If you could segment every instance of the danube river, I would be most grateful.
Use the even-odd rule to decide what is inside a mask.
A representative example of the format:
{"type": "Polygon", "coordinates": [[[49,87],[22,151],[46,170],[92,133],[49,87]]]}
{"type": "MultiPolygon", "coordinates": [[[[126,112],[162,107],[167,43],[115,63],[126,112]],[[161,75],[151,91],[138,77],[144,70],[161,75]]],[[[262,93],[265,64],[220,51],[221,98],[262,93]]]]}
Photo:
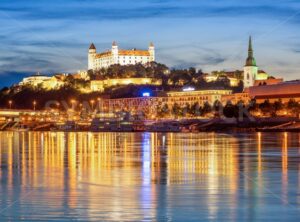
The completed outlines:
{"type": "Polygon", "coordinates": [[[103,220],[108,221],[197,221],[201,220],[216,221],[230,220],[235,221],[299,221],[300,215],[300,134],[278,133],[253,133],[231,134],[205,133],[192,134],[130,133],[76,133],[38,132],[0,132],[0,220],[17,221],[53,220],[62,221],[72,220],[95,221],[103,220]]]}

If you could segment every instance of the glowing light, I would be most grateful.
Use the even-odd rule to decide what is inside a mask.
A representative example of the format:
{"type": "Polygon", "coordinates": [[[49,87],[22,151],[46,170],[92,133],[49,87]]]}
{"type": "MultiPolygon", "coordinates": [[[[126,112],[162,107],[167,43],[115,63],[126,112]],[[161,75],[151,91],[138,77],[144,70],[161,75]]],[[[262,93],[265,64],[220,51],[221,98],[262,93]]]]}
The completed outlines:
{"type": "Polygon", "coordinates": [[[183,88],[183,91],[194,91],[196,89],[193,87],[186,87],[188,88],[183,88]]]}
{"type": "Polygon", "coordinates": [[[149,92],[145,92],[141,95],[144,97],[150,97],[150,93],[149,92]]]}

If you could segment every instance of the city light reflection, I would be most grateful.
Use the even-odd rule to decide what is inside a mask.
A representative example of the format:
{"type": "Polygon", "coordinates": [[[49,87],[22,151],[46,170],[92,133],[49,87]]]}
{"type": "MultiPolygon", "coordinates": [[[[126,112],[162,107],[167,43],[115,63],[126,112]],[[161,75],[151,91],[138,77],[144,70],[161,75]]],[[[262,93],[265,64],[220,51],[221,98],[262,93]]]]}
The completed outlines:
{"type": "MultiPolygon", "coordinates": [[[[227,212],[229,219],[236,220],[239,216],[235,209],[245,200],[240,199],[240,195],[249,196],[248,201],[258,204],[265,204],[256,198],[261,197],[269,184],[268,180],[273,180],[273,174],[265,173],[272,165],[276,167],[275,156],[271,156],[272,160],[266,165],[266,158],[263,154],[267,152],[266,143],[271,135],[258,133],[250,136],[257,141],[248,146],[249,137],[242,138],[227,134],[205,133],[206,134],[148,133],[135,134],[129,133],[75,133],[49,132],[1,132],[0,137],[0,178],[3,185],[0,190],[1,198],[0,204],[1,209],[12,203],[17,199],[21,199],[6,214],[12,216],[14,212],[23,213],[25,218],[31,218],[30,202],[38,203],[41,209],[40,216],[51,214],[58,209],[63,209],[54,216],[69,214],[72,217],[85,217],[112,220],[124,220],[122,211],[132,212],[124,217],[129,220],[141,220],[145,218],[159,220],[161,215],[161,208],[165,209],[168,220],[176,219],[175,214],[172,209],[177,209],[187,203],[195,208],[201,207],[209,219],[216,220],[220,219],[220,213],[225,209],[221,202],[226,200],[229,207],[227,212]],[[34,194],[26,198],[29,185],[34,187],[34,194]],[[17,188],[16,180],[20,180],[21,187],[17,188]],[[256,192],[249,193],[247,189],[252,189],[256,192]]],[[[281,166],[280,174],[283,179],[279,187],[282,192],[283,205],[289,203],[289,181],[288,174],[291,167],[288,157],[291,137],[284,132],[282,143],[280,139],[272,141],[274,146],[281,149],[281,155],[277,159],[281,166]]],[[[296,171],[299,176],[299,162],[296,171]]],[[[298,136],[296,143],[299,145],[298,136]]]]}

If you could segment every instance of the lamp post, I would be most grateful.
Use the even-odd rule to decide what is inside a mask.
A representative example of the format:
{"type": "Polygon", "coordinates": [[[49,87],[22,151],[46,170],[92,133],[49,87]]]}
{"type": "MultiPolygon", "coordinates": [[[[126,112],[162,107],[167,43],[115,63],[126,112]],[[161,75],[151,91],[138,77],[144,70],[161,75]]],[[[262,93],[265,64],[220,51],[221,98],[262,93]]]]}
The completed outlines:
{"type": "Polygon", "coordinates": [[[37,103],[34,99],[33,104],[33,109],[35,112],[36,108],[36,105],[37,103]]]}
{"type": "Polygon", "coordinates": [[[76,102],[73,98],[71,101],[72,107],[73,112],[75,109],[75,104],[76,102]]]}
{"type": "Polygon", "coordinates": [[[101,100],[98,96],[97,100],[98,102],[98,111],[101,111],[101,100]]]}
{"type": "Polygon", "coordinates": [[[90,100],[92,111],[94,110],[94,105],[95,101],[94,100],[90,100]]]}
{"type": "Polygon", "coordinates": [[[58,111],[60,107],[60,103],[58,102],[57,101],[56,106],[56,107],[58,111]]]}
{"type": "Polygon", "coordinates": [[[12,105],[13,101],[11,100],[9,100],[8,104],[9,102],[9,108],[12,109],[12,105]]]}

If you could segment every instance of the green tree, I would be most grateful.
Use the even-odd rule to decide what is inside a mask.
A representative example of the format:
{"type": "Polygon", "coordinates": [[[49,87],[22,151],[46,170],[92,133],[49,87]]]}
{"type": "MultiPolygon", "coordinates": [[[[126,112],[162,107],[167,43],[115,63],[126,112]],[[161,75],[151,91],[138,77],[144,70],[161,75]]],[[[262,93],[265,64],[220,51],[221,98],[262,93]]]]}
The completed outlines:
{"type": "Polygon", "coordinates": [[[300,106],[298,102],[297,103],[294,99],[290,99],[287,105],[287,108],[290,114],[296,117],[300,116],[299,115],[300,110],[300,106]]]}
{"type": "Polygon", "coordinates": [[[229,101],[228,101],[223,110],[223,113],[225,117],[230,118],[236,117],[237,119],[238,115],[238,107],[234,105],[229,101]]]}
{"type": "Polygon", "coordinates": [[[176,118],[181,115],[181,107],[176,103],[175,102],[172,108],[172,113],[175,117],[176,118]]]}
{"type": "Polygon", "coordinates": [[[277,116],[278,112],[282,110],[284,107],[284,106],[281,99],[279,99],[279,100],[274,102],[273,106],[274,114],[273,115],[277,116]]]}
{"type": "Polygon", "coordinates": [[[204,116],[212,112],[212,106],[207,102],[205,102],[202,108],[202,112],[201,112],[203,116],[204,116]]]}
{"type": "Polygon", "coordinates": [[[190,110],[190,114],[193,116],[200,116],[201,114],[201,108],[198,102],[197,102],[193,104],[190,110]]]}
{"type": "Polygon", "coordinates": [[[271,115],[273,111],[272,110],[273,108],[270,102],[268,101],[270,100],[265,100],[264,103],[259,104],[259,108],[262,114],[266,116],[267,115],[271,115]]]}

